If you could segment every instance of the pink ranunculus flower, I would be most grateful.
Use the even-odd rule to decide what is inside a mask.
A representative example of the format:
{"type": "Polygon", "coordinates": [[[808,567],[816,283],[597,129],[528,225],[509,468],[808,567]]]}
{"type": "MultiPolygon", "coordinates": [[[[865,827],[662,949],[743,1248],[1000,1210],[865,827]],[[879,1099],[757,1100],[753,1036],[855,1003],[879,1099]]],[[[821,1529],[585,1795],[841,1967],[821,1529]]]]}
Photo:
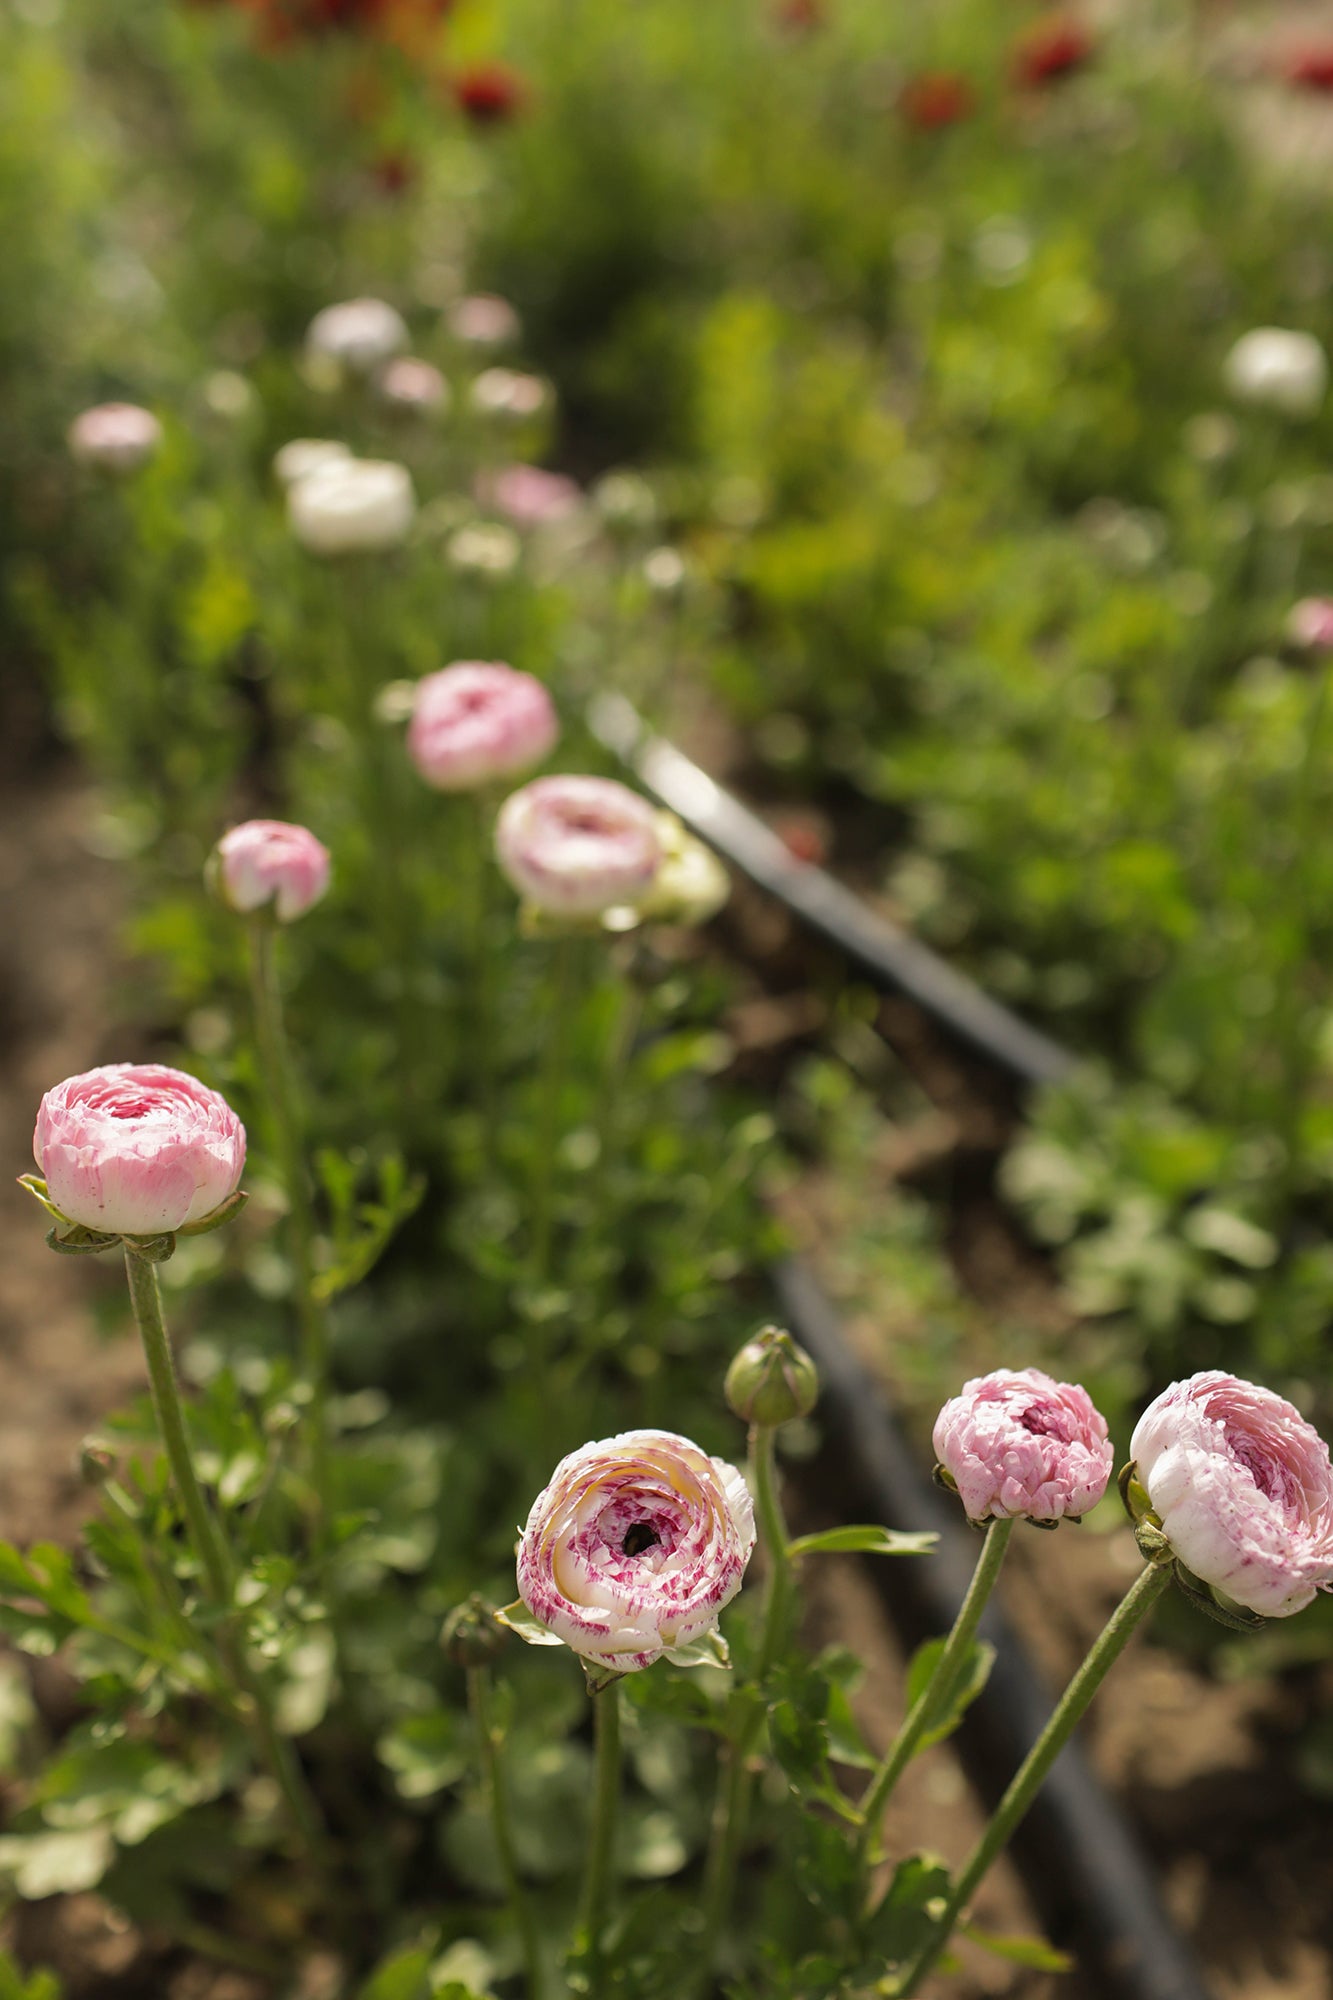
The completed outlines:
{"type": "Polygon", "coordinates": [[[557,775],[533,781],[505,801],[496,824],[496,853],[501,868],[523,898],[538,909],[562,917],[594,916],[616,906],[637,904],[653,886],[663,858],[655,812],[648,802],[615,780],[587,776],[557,775]]]}
{"type": "Polygon", "coordinates": [[[482,347],[503,346],[517,340],[520,330],[519,317],[513,306],[502,297],[492,294],[473,294],[457,300],[448,311],[447,320],[449,330],[455,338],[467,344],[482,347]]]}
{"type": "Polygon", "coordinates": [[[533,1617],[584,1659],[619,1672],[636,1671],[714,1631],[720,1611],[739,1590],[755,1541],[754,1509],[741,1472],[675,1433],[644,1429],[588,1444],[561,1460],[550,1483],[534,1502],[520,1541],[517,1566],[519,1594],[533,1617]]]}
{"type": "Polygon", "coordinates": [[[1002,1370],[971,1380],[942,1410],[934,1426],[933,1443],[939,1462],[951,1476],[970,1520],[1017,1517],[1049,1522],[1081,1517],[1102,1498],[1115,1460],[1107,1425],[1081,1386],[1058,1382],[1038,1369],[1002,1370]]]}
{"type": "Polygon", "coordinates": [[[1333,1589],[1333,1470],[1327,1445],[1293,1405],[1275,1393],[1220,1371],[1206,1371],[1171,1385],[1149,1405],[1136,1426],[1130,1448],[1137,1475],[1176,1557],[1198,1578],[1241,1605],[1264,1616],[1287,1616],[1308,1606],[1318,1589],[1333,1589]]]}
{"type": "Polygon", "coordinates": [[[87,409],[73,420],[67,434],[69,449],[75,460],[120,476],[136,470],[157,452],[162,440],[161,424],[152,413],[138,405],[112,402],[87,409]]]}
{"type": "Polygon", "coordinates": [[[55,1209],[77,1224],[112,1235],[155,1236],[204,1220],[226,1202],[239,1186],[246,1153],[245,1128],[223,1098],[186,1073],[161,1065],[113,1064],[71,1077],[46,1093],[38,1110],[33,1152],[55,1209]]]}
{"type": "Polygon", "coordinates": [[[386,363],[375,378],[375,389],[382,401],[397,413],[408,415],[435,416],[445,412],[451,400],[450,387],[443,373],[430,362],[411,356],[398,356],[386,363]]]}
{"type": "Polygon", "coordinates": [[[1333,597],[1307,597],[1292,606],[1286,621],[1286,633],[1290,642],[1301,649],[1313,651],[1333,651],[1333,597]]]}
{"type": "Polygon", "coordinates": [[[481,475],[476,484],[477,497],[482,505],[503,515],[518,528],[538,528],[570,519],[580,510],[584,496],[574,480],[535,466],[515,463],[481,475]]]}
{"type": "Polygon", "coordinates": [[[417,686],[407,737],[408,754],[422,778],[442,791],[466,791],[533,766],[551,753],[560,731],[552,699],[541,682],[505,663],[458,662],[425,677],[417,686]]]}
{"type": "Polygon", "coordinates": [[[231,829],[218,841],[210,869],[218,893],[233,910],[246,914],[271,905],[279,922],[291,922],[318,903],[328,890],[331,858],[326,847],[304,826],[278,821],[253,819],[231,829]]]}

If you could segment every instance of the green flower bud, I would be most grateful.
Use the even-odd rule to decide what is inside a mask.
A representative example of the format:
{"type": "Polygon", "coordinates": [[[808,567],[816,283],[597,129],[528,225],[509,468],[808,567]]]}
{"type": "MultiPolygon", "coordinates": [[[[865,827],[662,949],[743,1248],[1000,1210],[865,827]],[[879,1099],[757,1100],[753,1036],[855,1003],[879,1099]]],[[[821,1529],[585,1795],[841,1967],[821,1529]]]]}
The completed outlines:
{"type": "Polygon", "coordinates": [[[507,1641],[508,1633],[496,1620],[493,1609],[478,1593],[474,1593],[446,1617],[441,1634],[441,1645],[447,1657],[456,1664],[468,1668],[488,1665],[497,1657],[507,1641]]]}
{"type": "Polygon", "coordinates": [[[83,1482],[90,1487],[99,1488],[115,1475],[118,1462],[116,1453],[104,1441],[90,1436],[83,1441],[79,1454],[79,1470],[83,1482]]]}
{"type": "Polygon", "coordinates": [[[761,1329],[739,1351],[728,1369],[724,1389],[730,1408],[745,1421],[769,1428],[811,1413],[819,1396],[819,1380],[814,1362],[785,1330],[772,1326],[761,1329]]]}

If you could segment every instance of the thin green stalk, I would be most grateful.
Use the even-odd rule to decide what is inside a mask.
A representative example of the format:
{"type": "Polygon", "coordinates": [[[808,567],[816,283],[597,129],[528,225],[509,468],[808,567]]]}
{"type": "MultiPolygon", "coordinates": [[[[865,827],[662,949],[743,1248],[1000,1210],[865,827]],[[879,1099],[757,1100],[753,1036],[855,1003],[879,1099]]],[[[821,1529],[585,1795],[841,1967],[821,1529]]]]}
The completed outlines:
{"type": "Polygon", "coordinates": [[[600,1961],[601,1945],[610,1893],[621,1775],[619,1684],[614,1682],[592,1697],[595,1728],[595,1764],[593,1809],[578,1925],[595,1969],[600,1961]]]}
{"type": "Polygon", "coordinates": [[[171,1346],[164,1322],[156,1266],[125,1246],[125,1264],[134,1314],[145,1353],[154,1408],[176,1491],[181,1503],[194,1552],[204,1577],[209,1598],[220,1608],[230,1608],[232,1596],[232,1568],[225,1546],[196,1476],[187,1435],[171,1346]]]}
{"type": "Polygon", "coordinates": [[[927,1730],[946,1704],[997,1579],[1014,1525],[1013,1519],[991,1519],[973,1576],[932,1676],[918,1696],[874,1776],[862,1802],[863,1821],[858,1840],[858,1859],[863,1870],[871,1864],[871,1849],[889,1799],[927,1730]]]}
{"type": "Polygon", "coordinates": [[[1281,1072],[1281,1096],[1276,1123],[1284,1154],[1279,1180],[1279,1198],[1290,1199],[1300,1178],[1302,1109],[1314,1063],[1313,1037],[1302,1022],[1302,989],[1316,914],[1312,860],[1318,853],[1315,807],[1320,759],[1324,750],[1330,704],[1330,669],[1321,660],[1306,722],[1305,736],[1296,781],[1291,905],[1295,938],[1294,961],[1279,979],[1274,1021],[1281,1072]]]}
{"type": "MultiPolygon", "coordinates": [[[[501,1740],[490,1714],[490,1671],[485,1665],[467,1668],[468,1700],[477,1737],[483,1777],[500,1866],[520,1939],[527,1972],[529,2000],[543,2000],[544,1976],[539,1937],[532,1910],[521,1881],[515,1854],[500,1751],[501,1740]]],[[[614,1689],[605,1691],[614,1696],[614,1689]]]]}
{"type": "Polygon", "coordinates": [[[760,1689],[780,1654],[786,1626],[791,1584],[787,1528],[778,1493],[774,1427],[754,1425],[750,1430],[749,1467],[761,1537],[770,1564],[759,1654],[751,1687],[741,1691],[744,1707],[720,1776],[702,1892],[702,1928],[697,1955],[698,1990],[704,1990],[714,1965],[722,1929],[732,1907],[735,1879],[748,1825],[754,1779],[749,1765],[765,1714],[760,1689]]]}
{"type": "Polygon", "coordinates": [[[534,1183],[532,1191],[532,1273],[535,1284],[546,1284],[551,1274],[556,1156],[559,1140],[558,1116],[566,1065],[566,1045],[571,998],[574,937],[567,935],[555,940],[551,1006],[547,1019],[539,1088],[537,1144],[533,1155],[534,1183]]]}
{"type": "Polygon", "coordinates": [[[1066,1689],[1042,1733],[1024,1761],[955,1882],[945,1906],[924,1945],[891,1989],[896,2000],[910,2000],[948,1943],[957,1920],[1026,1813],[1055,1760],[1131,1635],[1172,1582],[1174,1564],[1146,1565],[1112,1615],[1066,1689]]]}
{"type": "Polygon", "coordinates": [[[317,1505],[315,1545],[322,1548],[327,1535],[330,1507],[327,1405],[329,1362],[328,1315],[314,1285],[314,1218],[278,970],[276,925],[261,913],[247,925],[248,955],[255,1028],[263,1084],[269,1105],[280,1173],[288,1205],[288,1238],[295,1274],[295,1297],[300,1334],[302,1371],[312,1390],[307,1432],[310,1443],[310,1467],[317,1505]]]}
{"type": "Polygon", "coordinates": [[[125,1245],[125,1261],[132,1304],[146,1358],[154,1406],[173,1481],[210,1600],[220,1614],[219,1653],[242,1712],[252,1731],[260,1758],[281,1790],[296,1832],[313,1853],[324,1845],[318,1813],[290,1744],[277,1729],[268,1689],[249,1667],[235,1623],[232,1562],[224,1540],[195,1475],[169,1337],[164,1322],[156,1266],[125,1245]]]}

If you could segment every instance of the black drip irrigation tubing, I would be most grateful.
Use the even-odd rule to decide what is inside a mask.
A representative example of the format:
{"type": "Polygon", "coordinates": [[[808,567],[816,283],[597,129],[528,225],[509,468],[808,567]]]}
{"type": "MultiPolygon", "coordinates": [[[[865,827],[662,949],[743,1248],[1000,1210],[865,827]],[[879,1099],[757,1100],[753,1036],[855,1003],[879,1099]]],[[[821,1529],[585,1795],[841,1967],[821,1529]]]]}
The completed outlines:
{"type": "MultiPolygon", "coordinates": [[[[1012,1853],[1047,1934],[1075,1957],[1079,1994],[1096,1993],[1103,2000],[1212,2000],[1193,1955],[1162,1907],[1150,1863],[1126,1818],[1097,1780],[1076,1741],[1065,1747],[1014,1838],[1012,1853]]],[[[793,1260],[778,1268],[777,1286],[786,1322],[821,1370],[821,1483],[857,1517],[940,1532],[939,1548],[927,1561],[866,1558],[867,1571],[896,1629],[911,1644],[949,1629],[976,1563],[977,1537],[959,1524],[957,1507],[927,1479],[887,1403],[884,1390],[847,1349],[836,1313],[806,1266],[793,1260]]],[[[955,1739],[971,1782],[993,1807],[1047,1721],[1053,1704],[1018,1635],[991,1600],[980,1630],[996,1649],[992,1673],[955,1739]]]]}
{"type": "MultiPolygon", "coordinates": [[[[764,823],[665,739],[651,733],[627,699],[604,694],[588,710],[591,730],[687,826],[882,986],[902,992],[992,1064],[1028,1086],[1052,1083],[1070,1074],[1075,1060],[1068,1051],[1000,1005],[917,941],[866,908],[860,899],[819,868],[799,861],[764,823]]],[[[1014,1839],[1013,1854],[1044,1927],[1076,1959],[1080,1990],[1107,2000],[1212,2000],[1192,1953],[1164,1910],[1150,1863],[1126,1818],[1097,1780],[1076,1742],[1066,1746],[1014,1839]]],[[[868,1572],[894,1626],[910,1645],[949,1629],[975,1566],[975,1539],[958,1521],[957,1510],[925,1475],[890,1408],[884,1386],[849,1352],[834,1309],[806,1265],[791,1259],[775,1275],[785,1321],[820,1366],[823,1446],[818,1467],[826,1489],[859,1517],[939,1531],[940,1547],[929,1562],[868,1560],[868,1572]]],[[[966,1715],[956,1741],[970,1779],[984,1800],[995,1803],[1046,1723],[1053,1703],[1017,1634],[992,1601],[981,1629],[997,1650],[988,1685],[966,1715]]]]}
{"type": "Polygon", "coordinates": [[[863,901],[822,869],[797,859],[767,825],[668,741],[650,731],[626,698],[608,694],[594,699],[587,716],[594,735],[624,761],[651,792],[714,849],[861,968],[879,987],[901,991],[990,1063],[1026,1085],[1046,1085],[1066,1078],[1076,1065],[1074,1055],[996,1001],[916,939],[867,908],[863,901]]]}

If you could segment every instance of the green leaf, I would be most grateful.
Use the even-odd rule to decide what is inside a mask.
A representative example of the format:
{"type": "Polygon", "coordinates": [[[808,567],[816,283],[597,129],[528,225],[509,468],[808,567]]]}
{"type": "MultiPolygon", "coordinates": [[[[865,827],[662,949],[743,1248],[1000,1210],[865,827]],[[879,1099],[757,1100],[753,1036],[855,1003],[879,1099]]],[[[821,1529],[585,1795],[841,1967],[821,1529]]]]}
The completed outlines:
{"type": "Polygon", "coordinates": [[[731,1664],[730,1651],[726,1640],[718,1630],[714,1629],[687,1645],[670,1649],[664,1657],[674,1665],[686,1668],[703,1665],[725,1668],[729,1668],[731,1664]]]}
{"type": "Polygon", "coordinates": [[[789,1544],[787,1554],[792,1559],[808,1554],[829,1553],[863,1553],[885,1555],[920,1555],[932,1552],[940,1539],[935,1532],[898,1531],[874,1525],[855,1525],[830,1530],[801,1537],[789,1544]]]}
{"type": "Polygon", "coordinates": [[[989,1953],[1004,1960],[1037,1970],[1062,1973],[1072,1970],[1076,1962],[1071,1955],[1060,1950],[1043,1938],[990,1933],[968,1922],[958,1926],[960,1933],[989,1953]]]}
{"type": "Polygon", "coordinates": [[[938,1858],[927,1853],[906,1857],[896,1868],[888,1892],[871,1920],[868,1941],[872,1950],[896,1966],[914,1955],[926,1941],[943,1908],[951,1886],[947,1868],[938,1858]]]}
{"type": "Polygon", "coordinates": [[[433,2000],[429,1974],[432,1953],[424,1946],[413,1946],[397,1951],[381,1962],[358,1991],[357,2000],[433,2000]]]}
{"type": "Polygon", "coordinates": [[[565,1642],[533,1616],[524,1602],[520,1600],[495,1612],[496,1620],[513,1631],[528,1644],[536,1646],[563,1646],[565,1642]]]}
{"type": "Polygon", "coordinates": [[[26,1977],[8,1954],[0,1951],[0,2000],[61,2000],[62,1989],[54,1972],[39,1968],[26,1977]]]}
{"type": "MultiPolygon", "coordinates": [[[[935,1715],[919,1741],[916,1754],[948,1737],[957,1727],[967,1709],[985,1687],[995,1658],[995,1648],[986,1641],[974,1639],[956,1670],[951,1687],[937,1690],[935,1715]]],[[[913,1655],[908,1676],[906,1702],[909,1712],[934,1674],[946,1643],[943,1638],[926,1641],[913,1655]]]]}
{"type": "Polygon", "coordinates": [[[397,1792],[405,1799],[428,1798],[458,1782],[468,1771],[472,1756],[470,1733],[462,1713],[441,1707],[426,1714],[405,1717],[379,1739],[378,1752],[381,1760],[393,1774],[397,1792]]]}

